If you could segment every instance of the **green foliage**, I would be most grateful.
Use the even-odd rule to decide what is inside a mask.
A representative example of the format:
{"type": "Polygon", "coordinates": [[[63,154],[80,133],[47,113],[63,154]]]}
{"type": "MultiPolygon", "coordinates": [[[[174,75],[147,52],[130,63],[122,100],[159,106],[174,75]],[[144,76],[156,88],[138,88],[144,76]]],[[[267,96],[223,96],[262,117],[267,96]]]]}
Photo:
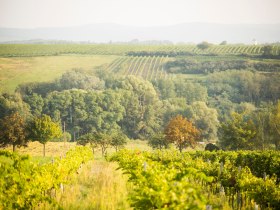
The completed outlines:
{"type": "Polygon", "coordinates": [[[81,89],[88,90],[95,89],[93,90],[103,89],[104,85],[104,82],[102,81],[97,77],[93,75],[87,74],[89,73],[84,72],[80,69],[75,69],[71,71],[69,71],[67,72],[62,75],[58,82],[58,86],[59,86],[61,90],[66,90],[75,88],[76,89],[81,89]]]}
{"type": "Polygon", "coordinates": [[[46,202],[51,203],[54,208],[60,208],[52,196],[53,192],[60,189],[61,184],[69,183],[72,174],[76,173],[80,166],[84,163],[94,158],[89,148],[77,147],[68,151],[65,158],[61,159],[57,159],[52,163],[48,163],[40,166],[31,161],[28,156],[21,156],[15,153],[14,154],[7,151],[0,151],[0,209],[32,209],[46,202]]]}
{"type": "Polygon", "coordinates": [[[21,114],[24,118],[28,118],[29,116],[29,110],[27,104],[26,105],[19,94],[7,94],[5,93],[0,95],[0,119],[15,112],[17,112],[21,114]]]}
{"type": "Polygon", "coordinates": [[[220,130],[220,143],[223,148],[232,150],[251,149],[253,148],[254,142],[254,138],[256,135],[256,128],[252,120],[248,119],[246,119],[246,117],[245,113],[241,113],[241,114],[233,112],[231,120],[227,121],[226,123],[222,123],[220,130]]]}
{"type": "Polygon", "coordinates": [[[27,146],[27,141],[28,143],[27,136],[27,132],[26,123],[22,116],[17,112],[7,116],[2,119],[0,119],[0,145],[1,147],[5,147],[9,145],[13,145],[13,151],[15,151],[16,147],[27,146]]]}
{"type": "Polygon", "coordinates": [[[114,132],[112,135],[111,145],[115,148],[116,152],[120,149],[124,148],[124,146],[127,142],[127,138],[128,139],[126,135],[120,132],[114,132]]]}
{"type": "Polygon", "coordinates": [[[39,141],[44,147],[43,154],[45,157],[45,144],[52,139],[57,138],[59,138],[62,134],[61,128],[59,124],[55,122],[53,122],[49,115],[42,115],[42,117],[37,117],[33,119],[29,126],[30,134],[30,139],[32,139],[34,141],[39,141]]]}
{"type": "Polygon", "coordinates": [[[43,110],[44,102],[43,98],[39,95],[35,93],[31,94],[33,95],[28,95],[24,97],[24,101],[30,106],[31,114],[34,116],[39,116],[41,115],[43,110]]]}
{"type": "Polygon", "coordinates": [[[160,149],[158,150],[167,149],[169,146],[170,142],[168,142],[164,134],[160,133],[153,135],[148,141],[148,145],[152,147],[154,149],[160,149]]]}
{"type": "Polygon", "coordinates": [[[117,161],[124,172],[129,175],[129,181],[135,186],[129,196],[131,204],[135,209],[205,209],[207,205],[211,205],[213,209],[252,209],[255,201],[262,209],[268,206],[273,209],[277,209],[280,203],[279,197],[280,189],[277,179],[279,172],[280,161],[278,152],[225,152],[221,151],[215,152],[202,152],[180,153],[168,150],[162,151],[157,151],[152,153],[135,151],[122,150],[111,157],[110,161],[117,161]],[[263,171],[267,171],[267,176],[263,180],[263,171]],[[257,169],[259,172],[252,172],[257,169]]]}
{"type": "Polygon", "coordinates": [[[209,49],[207,48],[211,47],[212,44],[209,43],[205,41],[202,42],[198,44],[197,43],[197,48],[201,49],[202,50],[209,49]]]}

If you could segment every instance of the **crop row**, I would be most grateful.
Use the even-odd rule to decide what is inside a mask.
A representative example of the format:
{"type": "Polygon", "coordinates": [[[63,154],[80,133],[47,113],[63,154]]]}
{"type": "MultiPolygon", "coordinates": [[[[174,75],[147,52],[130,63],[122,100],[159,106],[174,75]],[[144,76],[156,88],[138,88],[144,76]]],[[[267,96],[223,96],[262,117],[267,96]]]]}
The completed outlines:
{"type": "MultiPolygon", "coordinates": [[[[0,44],[0,56],[10,57],[25,56],[49,56],[53,55],[74,54],[82,54],[105,55],[124,55],[130,52],[142,52],[140,51],[155,52],[159,51],[166,52],[185,52],[197,54],[207,54],[211,53],[218,54],[261,54],[263,45],[214,45],[204,50],[197,48],[196,45],[141,45],[116,44],[0,44]]],[[[278,45],[273,46],[273,53],[277,55],[280,51],[280,46],[278,45]]]]}
{"type": "Polygon", "coordinates": [[[56,205],[54,198],[52,196],[56,190],[63,190],[63,184],[67,183],[71,177],[79,168],[82,164],[93,158],[92,150],[87,147],[76,147],[68,151],[65,158],[57,159],[51,163],[40,165],[33,163],[28,156],[22,156],[18,154],[7,151],[0,151],[0,209],[32,209],[44,202],[48,202],[54,205],[56,205]]]}
{"type": "Polygon", "coordinates": [[[138,209],[242,209],[273,209],[277,209],[280,205],[280,189],[279,180],[275,172],[280,170],[280,157],[278,152],[230,152],[206,153],[206,156],[203,152],[193,153],[181,153],[171,150],[151,152],[144,152],[123,150],[110,158],[111,161],[117,161],[124,172],[129,175],[129,182],[133,183],[133,189],[129,196],[132,206],[138,209]],[[260,177],[252,173],[253,161],[256,161],[261,169],[267,169],[261,165],[274,165],[268,169],[270,172],[260,177]],[[230,158],[226,158],[228,154],[230,158]]]}
{"type": "Polygon", "coordinates": [[[110,64],[106,69],[116,73],[120,72],[119,73],[126,76],[131,75],[141,77],[148,80],[152,80],[156,79],[165,78],[167,77],[167,73],[164,69],[164,65],[169,59],[168,57],[154,56],[125,56],[117,59],[110,64]]]}

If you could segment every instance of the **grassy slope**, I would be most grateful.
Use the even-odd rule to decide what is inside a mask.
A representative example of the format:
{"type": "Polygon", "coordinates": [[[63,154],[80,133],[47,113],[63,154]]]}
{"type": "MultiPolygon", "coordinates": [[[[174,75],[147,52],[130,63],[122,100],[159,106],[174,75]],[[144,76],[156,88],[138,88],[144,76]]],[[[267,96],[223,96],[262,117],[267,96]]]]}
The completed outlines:
{"type": "Polygon", "coordinates": [[[86,55],[66,55],[62,56],[52,56],[36,57],[14,58],[0,58],[0,93],[7,92],[13,92],[17,86],[19,84],[27,82],[40,82],[49,81],[53,80],[57,78],[65,72],[74,68],[81,68],[87,70],[92,70],[96,67],[107,64],[111,63],[118,56],[112,56],[94,55],[90,56],[86,55]]]}

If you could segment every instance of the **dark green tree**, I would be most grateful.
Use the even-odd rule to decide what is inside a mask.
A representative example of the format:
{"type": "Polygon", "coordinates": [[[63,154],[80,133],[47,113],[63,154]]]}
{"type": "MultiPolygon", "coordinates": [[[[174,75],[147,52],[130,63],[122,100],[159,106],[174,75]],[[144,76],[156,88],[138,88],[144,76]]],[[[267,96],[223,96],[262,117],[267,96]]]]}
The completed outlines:
{"type": "Polygon", "coordinates": [[[15,151],[16,147],[27,146],[27,141],[28,143],[27,136],[26,123],[23,117],[17,112],[7,116],[0,120],[0,145],[1,147],[5,147],[9,145],[13,145],[13,151],[15,151]]]}
{"type": "Polygon", "coordinates": [[[202,42],[198,44],[197,43],[197,48],[202,49],[200,50],[204,50],[210,47],[211,45],[211,44],[205,41],[202,42]]]}
{"type": "Polygon", "coordinates": [[[247,118],[246,113],[241,113],[241,114],[234,112],[231,115],[231,120],[221,124],[219,135],[220,145],[225,149],[231,150],[252,149],[254,145],[254,139],[256,135],[256,129],[255,125],[252,120],[247,118]]]}
{"type": "Polygon", "coordinates": [[[159,133],[154,135],[148,140],[148,145],[150,146],[154,149],[158,149],[162,150],[163,149],[167,149],[169,147],[170,143],[166,138],[164,134],[163,133],[159,133]]]}
{"type": "Polygon", "coordinates": [[[116,152],[121,148],[124,148],[125,144],[127,144],[127,141],[128,139],[126,135],[119,131],[115,132],[114,131],[114,135],[113,133],[112,136],[111,145],[115,148],[116,152]]]}

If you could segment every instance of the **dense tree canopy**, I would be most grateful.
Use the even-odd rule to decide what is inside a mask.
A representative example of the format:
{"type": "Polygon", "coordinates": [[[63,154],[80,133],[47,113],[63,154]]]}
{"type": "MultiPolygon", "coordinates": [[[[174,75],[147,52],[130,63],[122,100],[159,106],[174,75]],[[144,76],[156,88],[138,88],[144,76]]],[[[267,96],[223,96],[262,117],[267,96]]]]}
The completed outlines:
{"type": "MultiPolygon", "coordinates": [[[[205,56],[202,58],[173,58],[165,64],[165,69],[170,72],[179,68],[187,72],[192,71],[202,71],[202,77],[168,77],[150,81],[132,76],[123,77],[100,68],[96,73],[76,69],[65,73],[58,79],[54,81],[41,83],[29,83],[20,85],[15,94],[1,94],[0,99],[0,120],[17,111],[29,122],[33,117],[38,118],[44,115],[49,115],[53,121],[61,125],[65,124],[66,131],[70,134],[73,141],[80,140],[87,135],[96,133],[107,134],[111,137],[116,130],[131,139],[153,139],[161,133],[171,120],[178,115],[182,115],[191,121],[196,128],[200,130],[201,141],[224,141],[216,135],[221,122],[223,125],[232,120],[231,112],[241,113],[245,112],[249,113],[246,118],[250,119],[256,130],[254,138],[254,148],[262,149],[271,148],[279,148],[278,115],[278,109],[275,105],[280,98],[280,74],[262,74],[258,72],[266,69],[270,72],[278,71],[278,62],[270,63],[262,61],[254,62],[243,59],[231,59],[209,58],[205,56]],[[237,70],[226,70],[234,68],[237,70]]],[[[226,147],[230,149],[240,149],[245,147],[239,143],[236,148],[226,147]]]]}
{"type": "Polygon", "coordinates": [[[11,114],[6,116],[2,119],[0,119],[0,145],[1,147],[5,147],[9,145],[13,145],[13,151],[15,151],[16,147],[27,146],[28,139],[27,138],[27,134],[26,123],[23,117],[17,112],[11,114]]]}
{"type": "Polygon", "coordinates": [[[221,124],[220,133],[220,143],[223,148],[228,149],[234,150],[243,149],[253,149],[255,137],[256,135],[256,128],[252,120],[248,119],[247,118],[246,113],[240,113],[233,112],[232,115],[231,120],[221,124]]]}

